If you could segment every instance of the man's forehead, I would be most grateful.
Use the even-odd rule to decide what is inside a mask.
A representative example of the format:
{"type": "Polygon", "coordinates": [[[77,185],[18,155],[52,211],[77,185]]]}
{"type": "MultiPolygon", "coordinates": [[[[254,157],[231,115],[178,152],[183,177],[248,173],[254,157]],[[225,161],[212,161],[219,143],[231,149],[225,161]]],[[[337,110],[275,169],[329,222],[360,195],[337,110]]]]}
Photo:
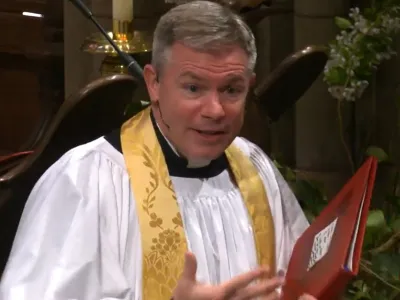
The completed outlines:
{"type": "Polygon", "coordinates": [[[223,65],[228,63],[239,65],[247,66],[249,61],[249,57],[241,47],[237,45],[231,46],[221,47],[217,49],[213,48],[196,49],[186,46],[181,43],[176,43],[171,47],[168,59],[170,62],[175,64],[179,63],[190,62],[202,62],[206,61],[209,63],[217,65],[223,65]]]}
{"type": "Polygon", "coordinates": [[[235,80],[243,80],[252,75],[252,71],[249,68],[249,59],[246,53],[239,47],[236,49],[230,49],[229,53],[225,50],[219,51],[202,51],[193,49],[183,45],[178,44],[171,48],[170,50],[164,66],[172,76],[181,78],[188,77],[195,79],[209,79],[213,77],[235,80]]]}
{"type": "Polygon", "coordinates": [[[206,79],[210,77],[206,75],[214,75],[220,77],[225,80],[232,82],[238,82],[246,80],[248,78],[248,74],[245,70],[241,71],[231,71],[223,72],[219,73],[207,72],[207,70],[193,68],[190,70],[183,70],[179,73],[178,77],[183,79],[187,78],[201,81],[206,79]]]}

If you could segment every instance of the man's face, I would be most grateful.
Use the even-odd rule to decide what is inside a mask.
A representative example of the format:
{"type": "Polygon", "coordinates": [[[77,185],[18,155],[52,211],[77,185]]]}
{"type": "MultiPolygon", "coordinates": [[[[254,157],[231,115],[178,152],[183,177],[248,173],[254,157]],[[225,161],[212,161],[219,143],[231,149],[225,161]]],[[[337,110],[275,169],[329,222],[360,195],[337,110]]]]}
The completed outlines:
{"type": "Polygon", "coordinates": [[[144,75],[152,103],[152,108],[156,119],[163,132],[180,154],[189,159],[214,159],[221,155],[239,133],[243,123],[245,103],[250,84],[254,80],[254,76],[248,69],[248,55],[239,47],[235,47],[213,54],[196,51],[181,44],[177,43],[171,49],[169,56],[164,65],[161,74],[157,74],[151,65],[145,66],[144,75]]]}

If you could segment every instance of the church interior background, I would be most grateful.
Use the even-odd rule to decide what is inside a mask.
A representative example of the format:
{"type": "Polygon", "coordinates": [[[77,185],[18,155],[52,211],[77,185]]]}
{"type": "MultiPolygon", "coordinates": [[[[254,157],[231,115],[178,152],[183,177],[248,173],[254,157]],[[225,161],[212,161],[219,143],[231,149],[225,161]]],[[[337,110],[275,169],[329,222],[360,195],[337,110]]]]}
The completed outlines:
{"type": "MultiPolygon", "coordinates": [[[[368,222],[363,258],[359,277],[349,288],[348,299],[400,299],[400,195],[399,191],[400,165],[399,109],[400,99],[400,59],[395,54],[400,51],[400,41],[396,33],[400,26],[400,1],[385,0],[273,0],[267,1],[230,1],[232,8],[240,12],[248,22],[256,36],[258,52],[256,88],[249,97],[242,135],[259,145],[273,159],[293,188],[311,221],[326,204],[341,188],[369,154],[379,158],[378,176],[368,222]],[[373,61],[376,65],[370,74],[364,69],[353,74],[355,86],[342,81],[348,75],[337,72],[338,53],[333,50],[347,51],[343,41],[353,29],[367,37],[366,28],[375,24],[380,31],[380,37],[367,42],[377,47],[347,52],[347,59],[357,57],[358,61],[373,61]],[[353,99],[347,99],[346,88],[354,88],[358,81],[361,92],[353,99]],[[393,54],[385,58],[386,45],[382,38],[388,38],[393,54]],[[279,106],[284,106],[283,110],[272,116],[271,112],[279,106]]],[[[0,6],[0,244],[10,243],[7,235],[10,218],[10,200],[16,189],[13,182],[29,168],[35,168],[35,164],[49,144],[66,147],[112,128],[128,114],[147,104],[148,100],[144,86],[137,86],[99,31],[70,1],[38,0],[1,0],[0,6]],[[68,120],[62,129],[58,128],[64,119],[68,120]],[[85,105],[76,104],[89,97],[85,105]]],[[[85,3],[99,22],[112,36],[119,46],[135,58],[142,66],[151,59],[151,34],[160,15],[175,4],[158,0],[86,0],[85,3]]]]}

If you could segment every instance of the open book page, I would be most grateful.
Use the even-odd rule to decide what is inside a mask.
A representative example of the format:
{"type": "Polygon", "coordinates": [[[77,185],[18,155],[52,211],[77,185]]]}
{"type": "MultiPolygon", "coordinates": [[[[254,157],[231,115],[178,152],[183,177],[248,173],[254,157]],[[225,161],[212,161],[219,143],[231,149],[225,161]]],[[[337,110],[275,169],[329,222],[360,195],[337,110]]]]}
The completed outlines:
{"type": "Polygon", "coordinates": [[[307,270],[309,270],[317,263],[326,255],[328,251],[335,231],[338,218],[336,218],[328,225],[318,233],[315,235],[311,252],[310,260],[309,261],[307,270]]]}
{"type": "Polygon", "coordinates": [[[346,268],[350,271],[352,271],[353,267],[353,260],[354,250],[356,242],[358,235],[359,226],[365,200],[366,193],[367,189],[367,184],[364,190],[363,197],[361,201],[360,206],[358,213],[357,221],[353,232],[352,239],[349,250],[347,258],[346,268]]]}
{"type": "MultiPolygon", "coordinates": [[[[315,235],[312,248],[307,270],[309,270],[316,264],[326,255],[329,250],[332,239],[335,231],[338,218],[335,218],[334,220],[318,233],[315,235]]],[[[350,271],[352,271],[353,265],[353,258],[355,246],[358,235],[358,231],[363,208],[366,194],[366,188],[365,188],[358,212],[357,219],[354,230],[352,234],[352,238],[347,256],[347,259],[345,267],[350,271]]]]}

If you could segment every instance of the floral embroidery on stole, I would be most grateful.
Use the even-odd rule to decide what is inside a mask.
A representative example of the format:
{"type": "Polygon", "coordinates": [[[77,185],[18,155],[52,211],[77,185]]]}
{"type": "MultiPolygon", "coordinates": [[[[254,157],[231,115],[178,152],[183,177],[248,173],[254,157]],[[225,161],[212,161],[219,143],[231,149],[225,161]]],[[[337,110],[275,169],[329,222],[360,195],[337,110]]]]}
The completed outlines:
{"type": "MultiPolygon", "coordinates": [[[[143,257],[142,264],[142,300],[163,300],[170,299],[179,278],[182,272],[184,263],[184,255],[187,250],[186,239],[179,208],[163,154],[155,133],[150,116],[150,108],[146,108],[123,124],[121,132],[121,141],[123,153],[127,167],[136,204],[140,227],[143,257]]],[[[238,148],[231,145],[226,151],[230,167],[240,191],[252,221],[254,236],[259,265],[269,265],[275,271],[275,244],[274,225],[265,189],[257,170],[248,158],[238,148]]]]}

